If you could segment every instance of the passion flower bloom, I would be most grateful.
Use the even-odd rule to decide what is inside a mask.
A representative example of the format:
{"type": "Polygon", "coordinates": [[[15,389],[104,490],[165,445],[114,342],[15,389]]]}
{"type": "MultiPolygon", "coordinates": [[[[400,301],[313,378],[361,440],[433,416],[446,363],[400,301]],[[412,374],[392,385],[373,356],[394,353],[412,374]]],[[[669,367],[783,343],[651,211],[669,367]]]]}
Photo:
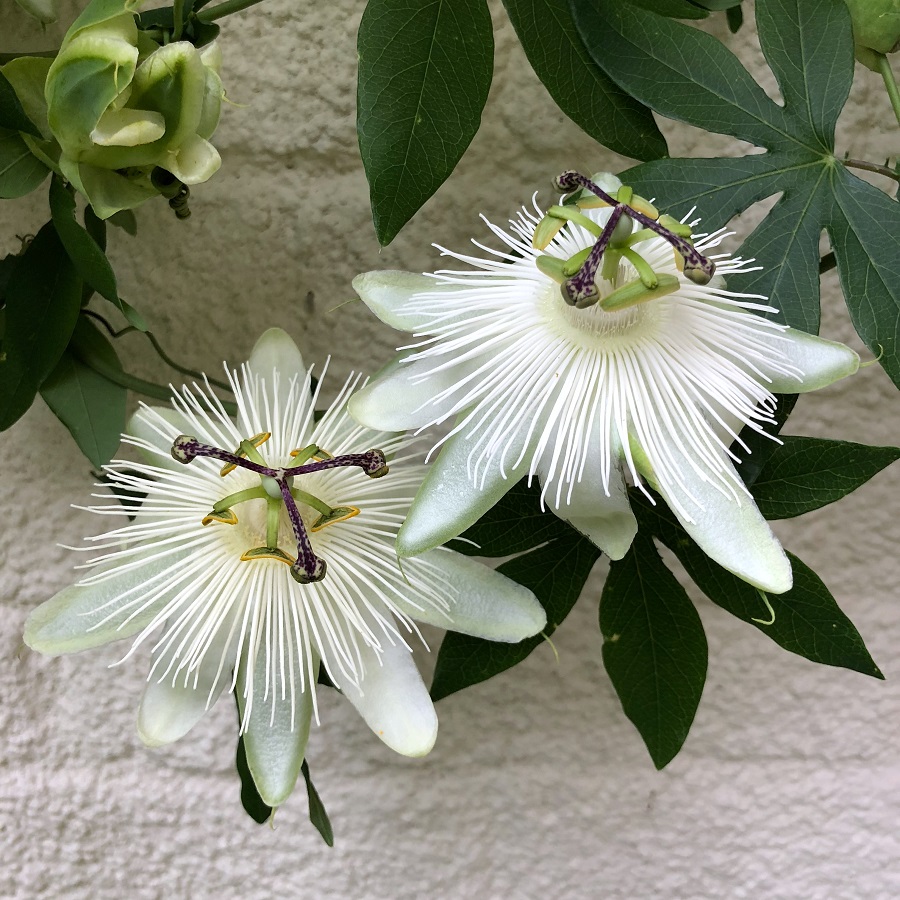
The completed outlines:
{"type": "Polygon", "coordinates": [[[488,567],[453,552],[437,551],[399,565],[394,546],[397,531],[425,470],[412,454],[412,438],[359,427],[346,413],[346,400],[355,383],[351,378],[324,416],[315,421],[316,391],[295,345],[283,331],[266,331],[241,372],[228,373],[239,413],[233,422],[209,390],[183,387],[170,408],[141,408],[124,440],[144,453],[147,462],[114,461],[107,470],[119,503],[90,507],[98,515],[133,515],[133,522],[88,539],[86,550],[99,550],[86,564],[87,576],[37,608],[26,621],[25,643],[43,653],[58,656],[134,636],[127,658],[143,643],[152,646],[152,663],[138,718],[139,735],[152,747],[182,738],[224,690],[237,691],[248,764],[262,798],[272,807],[281,804],[292,791],[303,760],[312,716],[318,716],[315,686],[321,667],[388,747],[408,756],[426,755],[435,741],[438,719],[412,658],[410,646],[417,620],[499,641],[518,641],[543,629],[546,615],[531,592],[488,567]]]}
{"type": "Polygon", "coordinates": [[[461,533],[487,511],[522,477],[540,480],[543,501],[615,560],[626,554],[637,528],[627,493],[628,484],[655,488],[706,554],[759,589],[781,594],[792,586],[790,563],[732,465],[743,425],[759,431],[775,413],[775,394],[812,391],[856,371],[860,360],[850,348],[783,326],[757,314],[776,311],[761,298],[728,291],[723,276],[748,270],[746,261],[723,254],[706,255],[722,241],[723,232],[692,236],[691,227],[662,215],[610,175],[595,176],[595,181],[567,172],[558,186],[570,196],[549,211],[522,209],[506,230],[484,221],[505,247],[498,251],[474,242],[487,256],[471,256],[437,248],[467,267],[423,275],[394,271],[364,273],[353,284],[362,299],[384,322],[414,335],[402,354],[350,401],[350,413],[362,424],[390,429],[420,429],[448,422],[453,423],[398,535],[398,550],[403,557],[423,553],[461,533]]]}

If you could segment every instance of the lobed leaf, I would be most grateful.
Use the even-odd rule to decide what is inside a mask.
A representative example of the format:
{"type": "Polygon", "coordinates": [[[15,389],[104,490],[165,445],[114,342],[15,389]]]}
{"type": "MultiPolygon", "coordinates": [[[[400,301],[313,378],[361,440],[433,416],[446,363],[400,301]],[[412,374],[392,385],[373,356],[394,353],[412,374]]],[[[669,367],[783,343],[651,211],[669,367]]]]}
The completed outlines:
{"type": "MultiPolygon", "coordinates": [[[[642,160],[667,156],[667,147],[650,111],[620,88],[592,59],[578,35],[567,0],[504,0],[504,5],[531,66],[560,109],[589,135],[602,144],[623,155],[642,160]]],[[[704,13],[682,0],[670,0],[677,7],[693,8],[701,17],[704,13]]]]}
{"type": "Polygon", "coordinates": [[[357,121],[360,150],[369,185],[374,224],[379,243],[386,246],[451,173],[477,131],[491,82],[493,67],[493,29],[486,0],[369,0],[360,23],[358,38],[359,63],[357,121]]]}
{"type": "Polygon", "coordinates": [[[644,497],[634,494],[633,504],[642,529],[656,537],[674,552],[695,584],[711,601],[742,620],[751,624],[784,649],[817,663],[846,668],[877,678],[883,678],[854,625],[841,610],[819,577],[795,556],[788,554],[792,564],[794,584],[791,590],[783,594],[767,596],[712,561],[688,536],[670,511],[660,501],[654,508],[644,497]]]}
{"type": "Polygon", "coordinates": [[[777,446],[753,485],[753,493],[760,510],[767,519],[791,518],[822,507],[838,500],[855,490],[884,468],[900,458],[900,448],[871,446],[857,443],[808,437],[785,436],[781,446],[777,446]]]}
{"type": "Polygon", "coordinates": [[[657,768],[662,769],[680,750],[687,736],[702,694],[707,668],[707,643],[700,618],[687,594],[659,557],[650,537],[639,533],[627,555],[621,560],[612,562],[600,603],[600,627],[603,637],[603,662],[626,714],[639,731],[657,768]]]}
{"type": "Polygon", "coordinates": [[[19,133],[0,128],[0,199],[14,199],[28,194],[43,182],[49,171],[48,167],[32,153],[19,133]]]}

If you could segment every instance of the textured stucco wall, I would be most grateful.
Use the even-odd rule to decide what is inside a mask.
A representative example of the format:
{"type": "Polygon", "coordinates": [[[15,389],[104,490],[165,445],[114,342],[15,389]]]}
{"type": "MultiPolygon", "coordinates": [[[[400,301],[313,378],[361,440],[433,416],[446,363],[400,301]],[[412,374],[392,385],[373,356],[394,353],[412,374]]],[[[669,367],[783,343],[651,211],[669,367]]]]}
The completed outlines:
{"type": "MultiPolygon", "coordinates": [[[[142,748],[133,726],[145,666],[140,658],[112,671],[119,647],[50,662],[26,651],[19,636],[27,611],[72,579],[73,555],[56,544],[77,542],[97,524],[68,504],[86,501],[92,480],[86,465],[51,413],[39,402],[10,433],[0,436],[0,572],[0,897],[204,897],[417,898],[421,897],[800,898],[831,900],[900,897],[900,760],[900,608],[896,600],[899,468],[839,504],[776,528],[788,546],[821,574],[865,637],[888,682],[811,664],[787,653],[701,598],[697,600],[710,642],[710,673],[697,721],[682,753],[663,773],[656,773],[603,674],[595,609],[605,569],[599,565],[583,598],[554,639],[560,659],[542,647],[517,670],[440,703],[441,736],[431,756],[415,762],[392,755],[340,698],[323,691],[323,724],[311,737],[309,761],[336,830],[337,847],[329,852],[308,824],[302,788],[278,814],[276,830],[254,826],[240,810],[233,767],[236,715],[224,701],[180,745],[158,752],[142,748]]],[[[374,369],[386,359],[398,337],[347,300],[353,274],[374,267],[431,268],[437,259],[429,240],[460,248],[479,231],[478,211],[502,220],[563,167],[620,169],[626,162],[597,147],[557,111],[529,69],[498,3],[494,4],[497,46],[495,82],[482,130],[451,180],[389,249],[378,252],[354,132],[355,31],[363,3],[343,0],[320,4],[269,0],[225,25],[226,80],[236,106],[226,110],[217,139],[224,169],[195,195],[193,219],[178,224],[161,202],[140,209],[137,241],[113,231],[110,246],[124,296],[144,311],[173,354],[215,371],[224,357],[240,362],[261,330],[275,323],[289,330],[311,362],[333,353],[331,388],[352,368],[374,369]]],[[[896,392],[877,367],[800,401],[791,431],[887,444],[899,441],[896,392]]],[[[842,123],[841,151],[877,162],[896,149],[896,135],[877,77],[862,69],[842,123]]],[[[34,231],[47,216],[44,198],[0,204],[0,253],[17,246],[13,234],[34,231]]],[[[1,0],[0,49],[50,46],[57,33],[32,26],[9,0],[1,0]]],[[[673,155],[741,154],[735,142],[665,123],[673,155]]],[[[832,273],[825,280],[823,334],[857,345],[832,273]]],[[[122,341],[139,375],[170,378],[134,335],[122,341]]],[[[765,71],[748,29],[729,41],[756,72],[765,71]]]]}

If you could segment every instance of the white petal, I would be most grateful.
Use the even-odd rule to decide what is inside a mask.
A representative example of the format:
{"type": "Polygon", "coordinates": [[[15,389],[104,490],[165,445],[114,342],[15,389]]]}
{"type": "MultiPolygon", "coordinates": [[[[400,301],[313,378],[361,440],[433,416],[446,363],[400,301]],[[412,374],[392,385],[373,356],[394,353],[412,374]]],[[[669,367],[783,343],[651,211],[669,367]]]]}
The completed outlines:
{"type": "Polygon", "coordinates": [[[178,659],[164,676],[180,644],[180,639],[176,638],[164,651],[145,688],[138,715],[138,734],[146,745],[153,747],[171,743],[183,737],[200,719],[213,704],[231,679],[237,655],[237,634],[230,634],[237,610],[233,610],[225,616],[197,668],[186,675],[184,668],[176,672],[178,659]]]}
{"type": "Polygon", "coordinates": [[[179,180],[186,184],[191,185],[202,183],[208,180],[221,166],[221,157],[213,145],[203,138],[196,134],[187,138],[178,148],[167,153],[161,165],[179,180]]]}
{"type": "MultiPolygon", "coordinates": [[[[287,683],[283,693],[280,677],[266,676],[267,655],[261,646],[254,667],[252,683],[253,690],[251,712],[243,736],[248,765],[258,792],[266,804],[272,807],[280,806],[293,791],[303,762],[309,735],[313,707],[312,692],[308,676],[302,679],[298,660],[294,659],[293,684],[287,683]]],[[[238,700],[242,716],[246,709],[246,652],[241,662],[237,684],[238,700]]],[[[313,661],[312,672],[318,672],[318,656],[313,661]]]]}
{"type": "MultiPolygon", "coordinates": [[[[791,566],[780,543],[750,497],[742,494],[740,501],[719,491],[711,483],[703,481],[686,463],[681,472],[686,487],[698,502],[698,506],[685,497],[674,498],[667,489],[656,481],[649,461],[639,446],[633,443],[632,453],[639,470],[662,496],[687,532],[707,555],[726,569],[752,585],[768,593],[780,594],[790,590],[792,583],[791,566]],[[678,510],[681,503],[689,508],[695,521],[690,521],[678,510]]],[[[721,467],[740,482],[729,460],[722,457],[721,467]]]]}
{"type": "MultiPolygon", "coordinates": [[[[372,730],[386,745],[397,752],[410,757],[424,756],[431,750],[436,740],[438,723],[433,704],[408,648],[399,642],[393,644],[384,636],[381,654],[367,646],[359,647],[365,671],[360,684],[361,690],[353,685],[338,685],[372,730]]],[[[387,617],[391,613],[382,608],[381,613],[387,617]]],[[[379,625],[372,626],[380,631],[379,625]]]]}
{"type": "MultiPolygon", "coordinates": [[[[123,571],[97,583],[69,586],[31,612],[25,624],[24,641],[32,649],[51,656],[80,651],[132,636],[148,625],[169,599],[171,592],[167,592],[129,619],[132,614],[141,607],[141,595],[136,589],[146,585],[162,573],[174,567],[191,552],[187,550],[168,554],[123,571]],[[111,602],[122,596],[121,603],[111,602]],[[130,590],[136,594],[123,597],[130,590]]],[[[111,572],[124,564],[121,559],[93,569],[90,576],[106,571],[111,572]]],[[[131,557],[129,561],[135,561],[155,553],[152,549],[139,556],[131,557]]]]}
{"type": "Polygon", "coordinates": [[[270,328],[262,334],[255,344],[248,361],[249,368],[265,380],[269,394],[274,400],[273,407],[278,407],[286,411],[290,390],[290,382],[296,377],[302,385],[306,375],[306,370],[301,353],[290,336],[280,328],[270,328]],[[276,392],[274,388],[276,371],[278,384],[276,392]]]}
{"type": "Polygon", "coordinates": [[[546,627],[546,613],[531,591],[485,565],[458,553],[442,549],[428,552],[419,558],[433,570],[437,570],[439,578],[459,593],[446,613],[428,604],[422,604],[421,609],[402,597],[391,598],[399,609],[413,619],[450,630],[491,640],[515,643],[541,632],[546,627]]]}
{"type": "Polygon", "coordinates": [[[766,385],[773,393],[806,393],[826,386],[836,381],[855,373],[859,367],[859,357],[852,349],[842,344],[823,339],[789,327],[785,332],[760,331],[757,336],[760,341],[770,345],[775,353],[786,355],[790,364],[803,372],[802,381],[795,377],[762,369],[773,381],[766,385]],[[791,343],[785,343],[784,338],[789,338],[791,343]]]}
{"type": "Polygon", "coordinates": [[[397,538],[398,553],[402,556],[414,556],[436,547],[455,537],[473,524],[499,501],[528,470],[531,457],[529,452],[522,454],[522,461],[515,465],[527,432],[523,427],[511,443],[505,470],[501,472],[499,456],[493,458],[484,472],[479,472],[477,486],[468,470],[468,461],[474,442],[467,440],[464,433],[457,434],[444,445],[420,487],[397,538]]]}
{"type": "Polygon", "coordinates": [[[448,291],[454,290],[456,286],[442,286],[434,278],[419,274],[397,270],[384,270],[360,274],[354,278],[352,284],[353,288],[372,312],[382,321],[394,328],[402,331],[413,332],[424,326],[431,317],[418,312],[412,313],[402,308],[415,295],[423,292],[448,291]]]}
{"type": "MultiPolygon", "coordinates": [[[[610,467],[608,497],[604,488],[599,443],[594,437],[598,430],[595,426],[586,452],[585,463],[581,479],[573,486],[570,502],[566,502],[568,489],[564,486],[557,505],[555,489],[549,490],[544,498],[560,518],[564,519],[590,540],[614,561],[625,557],[637,532],[637,522],[630,504],[624,479],[615,459],[610,467]]],[[[548,457],[542,456],[537,469],[542,484],[546,482],[548,457]]]]}
{"type": "Polygon", "coordinates": [[[101,146],[113,146],[132,147],[155,142],[165,134],[165,119],[160,112],[125,108],[123,109],[110,109],[103,113],[97,125],[90,135],[92,142],[101,146]]]}
{"type": "Polygon", "coordinates": [[[430,371],[435,366],[431,360],[402,364],[402,357],[397,357],[383,369],[363,388],[351,397],[348,406],[349,413],[359,423],[373,429],[385,431],[401,431],[418,429],[437,421],[449,412],[454,402],[453,397],[434,403],[434,396],[466,375],[467,367],[458,365],[446,371],[434,373],[422,381],[416,380],[430,371]]]}

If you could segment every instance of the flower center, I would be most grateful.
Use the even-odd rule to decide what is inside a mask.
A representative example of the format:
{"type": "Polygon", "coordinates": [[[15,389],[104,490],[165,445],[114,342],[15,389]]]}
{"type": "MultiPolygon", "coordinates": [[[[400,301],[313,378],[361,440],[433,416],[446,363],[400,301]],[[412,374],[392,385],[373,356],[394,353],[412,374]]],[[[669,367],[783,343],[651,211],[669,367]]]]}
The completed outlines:
{"type": "Polygon", "coordinates": [[[656,273],[635,248],[642,242],[659,235],[672,246],[678,268],[688,279],[698,284],[708,284],[715,270],[715,264],[697,251],[692,242],[690,228],[669,216],[662,215],[647,201],[635,195],[632,189],[623,185],[614,194],[608,194],[592,181],[576,172],[567,171],[557,179],[556,187],[569,194],[561,206],[552,206],[534,231],[533,246],[542,251],[567,221],[579,224],[597,238],[593,244],[565,261],[553,256],[540,256],[536,261],[538,268],[560,284],[563,298],[568,305],[583,309],[599,304],[606,312],[616,311],[665,296],[677,290],[680,283],[676,275],[656,273]],[[584,208],[611,206],[610,216],[602,228],[582,212],[584,208]],[[627,261],[638,276],[623,284],[616,284],[621,261],[627,261]],[[598,279],[610,283],[611,291],[603,291],[598,285],[598,279]],[[634,221],[644,226],[637,231],[632,230],[634,221]]]}
{"type": "Polygon", "coordinates": [[[356,507],[331,507],[319,498],[293,485],[295,477],[340,467],[359,467],[371,478],[381,477],[389,472],[383,452],[375,449],[359,454],[350,454],[334,457],[314,444],[291,452],[296,464],[290,467],[268,467],[257,449],[271,437],[271,433],[261,433],[241,442],[237,450],[230,452],[198,441],[195,437],[180,434],[173,443],[171,454],[177,461],[187,464],[200,455],[225,462],[220,472],[223,478],[240,467],[259,475],[260,485],[235,492],[218,501],[202,520],[204,526],[214,524],[236,525],[239,521],[233,507],[250,500],[266,500],[266,545],[247,549],[241,556],[242,560],[274,559],[289,564],[292,576],[300,583],[310,583],[325,578],[327,564],[313,552],[306,525],[298,507],[298,501],[319,514],[308,530],[314,532],[351,518],[360,512],[356,507]],[[278,547],[279,526],[283,510],[287,512],[297,547],[296,559],[278,547]]]}

